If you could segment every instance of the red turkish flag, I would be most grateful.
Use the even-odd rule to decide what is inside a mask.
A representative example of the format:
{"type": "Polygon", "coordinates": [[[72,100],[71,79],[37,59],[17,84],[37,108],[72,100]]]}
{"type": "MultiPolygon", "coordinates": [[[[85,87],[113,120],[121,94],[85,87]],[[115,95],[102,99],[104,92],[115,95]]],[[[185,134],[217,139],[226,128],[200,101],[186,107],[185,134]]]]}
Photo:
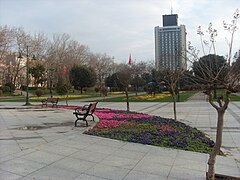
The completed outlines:
{"type": "Polygon", "coordinates": [[[131,54],[130,52],[128,64],[131,65],[132,63],[132,59],[131,54]]]}

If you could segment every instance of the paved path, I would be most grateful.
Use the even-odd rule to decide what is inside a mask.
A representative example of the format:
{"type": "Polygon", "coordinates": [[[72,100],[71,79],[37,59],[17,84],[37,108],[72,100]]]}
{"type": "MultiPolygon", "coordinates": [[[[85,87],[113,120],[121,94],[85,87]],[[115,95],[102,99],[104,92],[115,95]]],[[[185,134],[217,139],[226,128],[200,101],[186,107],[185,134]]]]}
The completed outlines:
{"type": "MultiPolygon", "coordinates": [[[[96,180],[111,179],[122,179],[126,180],[139,179],[167,179],[171,180],[178,179],[205,179],[205,173],[207,169],[207,154],[171,149],[125,142],[81,134],[86,128],[82,127],[78,128],[73,127],[74,118],[72,112],[73,111],[53,108],[41,109],[24,109],[20,103],[0,103],[0,179],[19,179],[23,180],[38,179],[60,179],[67,180],[92,179],[96,180]],[[7,107],[16,109],[4,109],[7,107]]],[[[235,102],[230,104],[225,116],[225,121],[223,135],[223,143],[224,151],[229,153],[228,157],[217,156],[216,173],[233,175],[240,177],[240,131],[239,127],[240,107],[240,102],[235,102]]],[[[216,118],[216,114],[212,107],[205,101],[190,101],[177,104],[178,119],[205,132],[211,137],[215,137],[216,118]]],[[[131,110],[171,118],[173,116],[171,103],[130,103],[131,110]]],[[[122,103],[100,102],[98,107],[106,107],[116,109],[126,109],[126,104],[122,103]]],[[[70,101],[69,105],[82,105],[87,103],[82,102],[70,101]]]]}
{"type": "Polygon", "coordinates": [[[199,102],[206,101],[207,100],[207,96],[203,93],[201,92],[197,92],[199,93],[196,93],[191,97],[187,100],[190,101],[199,101],[197,102],[201,101],[199,102]]]}

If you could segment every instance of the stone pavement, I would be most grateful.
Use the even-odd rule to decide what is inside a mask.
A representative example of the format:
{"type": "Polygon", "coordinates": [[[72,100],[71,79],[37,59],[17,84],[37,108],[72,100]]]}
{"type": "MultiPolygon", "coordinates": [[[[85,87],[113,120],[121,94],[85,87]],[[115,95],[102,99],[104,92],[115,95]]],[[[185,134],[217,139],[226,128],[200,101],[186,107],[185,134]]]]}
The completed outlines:
{"type": "MultiPolygon", "coordinates": [[[[91,136],[82,134],[86,127],[73,127],[75,119],[71,110],[67,110],[52,108],[32,108],[26,109],[19,103],[6,103],[0,102],[0,179],[19,179],[23,180],[38,179],[58,179],[69,180],[90,179],[94,180],[111,179],[122,179],[126,180],[153,179],[205,179],[205,173],[207,170],[207,163],[208,155],[206,154],[132,143],[91,136]]],[[[240,102],[235,102],[230,104],[225,116],[225,120],[223,136],[223,150],[229,154],[227,157],[217,156],[216,169],[217,173],[230,175],[240,177],[240,125],[240,102]]],[[[177,104],[178,118],[179,120],[199,129],[203,131],[214,138],[216,128],[216,112],[206,101],[190,101],[177,104]]],[[[130,107],[132,111],[140,112],[172,118],[173,116],[171,103],[130,103],[130,107]]],[[[126,109],[126,103],[100,102],[97,107],[117,109],[126,109]]],[[[70,101],[68,105],[83,105],[88,103],[75,101],[70,101]]]]}

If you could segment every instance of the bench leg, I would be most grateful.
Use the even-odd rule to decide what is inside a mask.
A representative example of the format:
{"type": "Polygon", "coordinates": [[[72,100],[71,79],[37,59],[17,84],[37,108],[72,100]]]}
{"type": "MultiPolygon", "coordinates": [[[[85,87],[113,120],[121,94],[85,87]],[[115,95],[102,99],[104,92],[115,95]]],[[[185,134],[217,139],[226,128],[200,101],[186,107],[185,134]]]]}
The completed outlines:
{"type": "Polygon", "coordinates": [[[75,127],[77,127],[77,121],[79,120],[78,118],[75,122],[75,127]]]}
{"type": "Polygon", "coordinates": [[[78,120],[82,120],[86,122],[86,127],[88,127],[88,123],[86,119],[77,119],[75,122],[75,127],[77,127],[77,122],[78,120]]]}
{"type": "Polygon", "coordinates": [[[52,103],[52,108],[55,107],[57,107],[57,104],[56,103],[52,103]]]}
{"type": "Polygon", "coordinates": [[[92,116],[94,122],[94,117],[91,113],[90,116],[92,116]]]}
{"type": "Polygon", "coordinates": [[[47,104],[42,104],[42,109],[45,105],[47,108],[47,104]]]}

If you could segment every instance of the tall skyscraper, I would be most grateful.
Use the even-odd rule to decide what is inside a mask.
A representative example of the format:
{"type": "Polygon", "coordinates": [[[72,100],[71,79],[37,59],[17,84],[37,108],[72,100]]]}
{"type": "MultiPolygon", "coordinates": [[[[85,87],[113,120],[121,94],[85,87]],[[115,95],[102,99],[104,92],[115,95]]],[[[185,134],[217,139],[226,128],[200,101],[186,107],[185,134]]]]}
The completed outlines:
{"type": "Polygon", "coordinates": [[[155,29],[155,66],[157,70],[164,69],[168,69],[173,70],[181,68],[185,69],[187,68],[186,63],[186,32],[185,25],[182,25],[178,26],[178,15],[176,14],[173,14],[169,15],[163,15],[163,27],[156,26],[155,29]]]}

